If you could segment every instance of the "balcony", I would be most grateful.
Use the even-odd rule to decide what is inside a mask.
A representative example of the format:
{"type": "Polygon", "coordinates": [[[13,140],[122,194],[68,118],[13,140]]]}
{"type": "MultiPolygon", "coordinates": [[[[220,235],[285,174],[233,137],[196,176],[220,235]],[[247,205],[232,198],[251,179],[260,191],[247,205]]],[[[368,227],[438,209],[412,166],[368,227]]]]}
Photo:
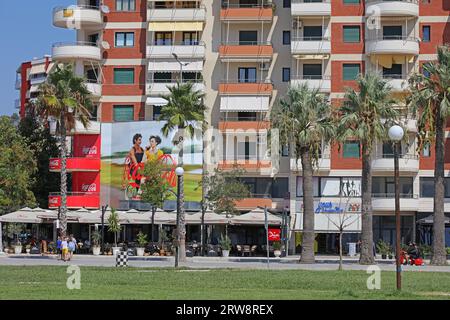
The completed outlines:
{"type": "Polygon", "coordinates": [[[291,77],[291,85],[296,86],[300,86],[306,84],[311,89],[317,89],[321,92],[330,92],[331,90],[331,80],[330,76],[325,76],[319,75],[315,76],[309,75],[299,75],[291,77]]]}
{"type": "Polygon", "coordinates": [[[53,45],[52,52],[52,60],[64,62],[76,60],[101,61],[102,59],[101,49],[95,43],[87,42],[83,42],[79,42],[69,43],[58,43],[53,45]]]}
{"type": "Polygon", "coordinates": [[[30,83],[33,87],[33,85],[37,85],[41,84],[45,82],[47,78],[47,75],[43,76],[42,76],[30,78],[30,83]]]}
{"type": "MultiPolygon", "coordinates": [[[[92,209],[98,209],[100,206],[100,194],[95,192],[79,192],[75,193],[67,193],[67,207],[70,209],[77,209],[81,208],[92,209]]],[[[50,209],[55,209],[61,206],[61,193],[50,193],[48,199],[49,205],[48,205],[50,209]]]]}
{"type": "Polygon", "coordinates": [[[221,44],[219,48],[219,56],[222,62],[230,62],[234,61],[241,62],[259,62],[270,61],[273,56],[273,48],[271,43],[266,41],[263,42],[252,41],[248,42],[226,42],[221,44]]]}
{"type": "MultiPolygon", "coordinates": [[[[381,172],[394,173],[394,162],[393,155],[388,155],[375,155],[372,161],[372,170],[377,172],[381,172]]],[[[400,155],[399,162],[399,168],[400,172],[411,173],[415,173],[419,171],[419,158],[417,155],[409,154],[400,155]]]]}
{"type": "Polygon", "coordinates": [[[383,79],[389,83],[387,84],[391,86],[393,92],[404,92],[408,91],[408,82],[407,78],[400,74],[395,75],[393,74],[391,75],[383,75],[383,79]]]}
{"type": "Polygon", "coordinates": [[[235,21],[239,22],[246,21],[252,21],[271,22],[273,18],[273,14],[274,12],[272,4],[260,5],[262,4],[228,4],[223,6],[220,13],[220,17],[221,21],[226,21],[230,22],[235,21]]]}
{"type": "Polygon", "coordinates": [[[366,53],[370,55],[373,54],[388,54],[411,55],[419,55],[419,43],[418,39],[414,37],[402,36],[385,36],[377,38],[373,39],[366,40],[366,53]]]}
{"type": "Polygon", "coordinates": [[[147,10],[147,17],[148,21],[175,21],[173,22],[180,21],[205,21],[206,17],[206,10],[205,6],[201,6],[198,8],[165,8],[158,7],[152,8],[147,10]]]}
{"type": "Polygon", "coordinates": [[[15,81],[15,88],[16,90],[20,90],[21,89],[21,85],[22,83],[20,79],[19,79],[15,81]]]}
{"type": "Polygon", "coordinates": [[[366,8],[365,12],[366,16],[380,15],[383,16],[392,16],[396,17],[403,16],[419,16],[419,6],[417,0],[365,0],[366,8]]]}
{"type": "MultiPolygon", "coordinates": [[[[99,158],[70,158],[70,157],[66,159],[66,167],[68,172],[99,172],[100,170],[101,162],[99,158]]],[[[52,158],[49,162],[49,171],[54,172],[60,172],[61,170],[62,160],[59,158],[52,158]]]]}
{"type": "MultiPolygon", "coordinates": [[[[388,211],[393,212],[395,209],[395,193],[372,193],[372,207],[374,211],[388,211]]],[[[417,211],[419,204],[418,195],[408,194],[400,194],[400,211],[417,211]]]]}
{"type": "Polygon", "coordinates": [[[97,97],[101,97],[102,91],[102,85],[101,83],[97,83],[97,81],[88,81],[86,84],[87,89],[88,89],[92,96],[97,97]]]}
{"type": "Polygon", "coordinates": [[[252,210],[258,207],[265,207],[272,208],[272,204],[273,204],[272,198],[268,195],[262,195],[252,194],[250,198],[245,198],[240,200],[236,202],[236,207],[240,210],[252,210]]]}
{"type": "MultiPolygon", "coordinates": [[[[170,92],[168,88],[168,87],[175,86],[177,82],[151,82],[146,84],[146,94],[151,96],[155,96],[169,94],[170,92]]],[[[200,80],[195,80],[197,81],[191,81],[194,82],[193,90],[205,92],[205,86],[204,82],[200,80]]]]}
{"type": "Polygon", "coordinates": [[[222,95],[259,95],[264,95],[268,96],[272,95],[273,90],[273,86],[271,82],[267,81],[257,82],[242,82],[230,80],[223,80],[219,85],[219,94],[222,95]]]}
{"type": "Polygon", "coordinates": [[[14,108],[16,109],[20,109],[21,107],[21,103],[20,99],[15,99],[14,102],[14,108]]]}
{"type": "MultiPolygon", "coordinates": [[[[291,51],[293,55],[317,55],[316,59],[322,59],[327,58],[331,52],[331,40],[327,37],[311,37],[305,36],[307,37],[293,37],[291,41],[291,51]]],[[[314,59],[314,57],[306,57],[309,59],[314,59]]]]}
{"type": "Polygon", "coordinates": [[[234,132],[237,131],[247,131],[245,130],[256,131],[266,130],[270,129],[271,125],[270,121],[259,119],[258,121],[255,117],[226,117],[226,119],[222,119],[219,123],[219,130],[223,132],[230,131],[234,132]]]}
{"type": "Polygon", "coordinates": [[[291,15],[294,16],[331,16],[331,5],[330,0],[315,1],[307,0],[291,0],[291,15]]]}
{"type": "MultiPolygon", "coordinates": [[[[324,171],[326,172],[331,170],[331,159],[330,154],[323,154],[318,160],[317,166],[314,169],[318,171],[324,171]]],[[[293,171],[298,171],[296,172],[302,171],[302,164],[300,159],[299,159],[296,164],[296,159],[291,157],[290,162],[290,170],[293,171]]]]}
{"type": "Polygon", "coordinates": [[[102,14],[99,8],[100,7],[90,6],[73,5],[68,7],[58,7],[54,8],[53,13],[53,25],[57,27],[71,29],[86,29],[101,28],[103,24],[103,19],[102,14]]]}
{"type": "Polygon", "coordinates": [[[272,167],[272,162],[269,160],[247,160],[246,161],[245,156],[238,156],[237,160],[225,160],[219,161],[218,167],[222,170],[231,170],[235,168],[236,166],[240,168],[244,169],[249,172],[256,172],[260,170],[270,170],[272,167]]]}
{"type": "Polygon", "coordinates": [[[205,42],[190,42],[174,43],[170,42],[160,43],[153,45],[147,45],[147,58],[173,58],[173,54],[175,54],[180,58],[198,58],[205,59],[205,42]]]}

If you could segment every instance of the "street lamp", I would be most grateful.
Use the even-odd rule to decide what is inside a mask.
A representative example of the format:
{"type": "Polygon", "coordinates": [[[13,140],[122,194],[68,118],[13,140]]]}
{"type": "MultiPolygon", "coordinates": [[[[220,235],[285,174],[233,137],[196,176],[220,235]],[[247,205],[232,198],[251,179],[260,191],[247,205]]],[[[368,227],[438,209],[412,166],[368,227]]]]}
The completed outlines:
{"type": "Polygon", "coordinates": [[[180,83],[183,83],[183,67],[186,66],[187,66],[191,63],[185,63],[181,61],[180,60],[177,54],[176,53],[172,53],[172,54],[175,59],[180,65],[180,76],[181,78],[180,83]]]}
{"type": "MultiPolygon", "coordinates": [[[[175,269],[177,268],[180,260],[180,243],[183,237],[182,232],[183,234],[185,228],[184,223],[184,179],[183,181],[184,169],[181,167],[177,167],[175,171],[178,178],[177,189],[177,216],[176,227],[177,225],[176,241],[175,269]],[[180,223],[182,219],[183,223],[180,223]],[[183,230],[180,228],[183,227],[183,230]]],[[[182,244],[184,246],[184,240],[182,244]]],[[[184,257],[183,260],[184,262],[184,257]]]]}
{"type": "Polygon", "coordinates": [[[400,142],[403,138],[404,134],[404,129],[396,124],[389,129],[388,134],[393,144],[394,154],[394,169],[395,191],[395,204],[396,226],[396,273],[397,289],[401,291],[401,265],[400,261],[401,251],[400,241],[401,241],[400,233],[401,227],[400,204],[399,172],[399,156],[400,142]]]}

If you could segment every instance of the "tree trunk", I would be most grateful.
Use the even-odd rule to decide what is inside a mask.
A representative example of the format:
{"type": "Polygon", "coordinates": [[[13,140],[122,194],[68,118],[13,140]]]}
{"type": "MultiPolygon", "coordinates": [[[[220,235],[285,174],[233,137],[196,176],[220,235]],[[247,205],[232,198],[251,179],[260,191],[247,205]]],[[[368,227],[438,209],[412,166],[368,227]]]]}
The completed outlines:
{"type": "Polygon", "coordinates": [[[433,246],[431,264],[436,265],[446,265],[445,234],[444,198],[445,194],[444,179],[444,167],[445,145],[445,122],[440,115],[440,109],[438,106],[436,113],[436,133],[435,156],[435,182],[434,205],[433,239],[433,246]]]}
{"type": "Polygon", "coordinates": [[[180,133],[179,138],[178,145],[179,149],[178,156],[178,166],[182,167],[183,165],[184,147],[184,137],[185,131],[184,133],[184,128],[178,128],[178,132],[180,133]]]}
{"type": "Polygon", "coordinates": [[[339,270],[342,271],[343,269],[343,254],[342,241],[343,231],[344,230],[340,229],[339,234],[339,270]]]}
{"type": "Polygon", "coordinates": [[[302,249],[300,263],[310,264],[315,263],[314,250],[314,243],[315,239],[314,228],[314,216],[313,179],[313,169],[311,156],[308,150],[302,149],[301,151],[301,155],[303,182],[303,234],[302,249]]]}
{"type": "Polygon", "coordinates": [[[204,228],[205,227],[204,220],[206,210],[206,208],[202,203],[202,210],[201,227],[201,255],[204,256],[205,250],[205,244],[204,246],[205,241],[204,228]]]}
{"type": "Polygon", "coordinates": [[[61,236],[66,238],[67,232],[67,166],[66,168],[67,160],[66,132],[65,117],[65,111],[62,111],[60,118],[60,139],[61,137],[60,146],[61,168],[60,194],[61,192],[60,199],[60,208],[61,206],[60,215],[60,220],[61,236]]]}
{"type": "Polygon", "coordinates": [[[362,179],[361,183],[362,199],[362,208],[361,213],[362,217],[361,234],[361,246],[359,263],[365,265],[375,264],[373,252],[373,234],[372,219],[373,221],[372,212],[372,171],[371,167],[372,155],[366,143],[361,143],[363,151],[362,154],[362,179]]]}
{"type": "Polygon", "coordinates": [[[152,217],[151,224],[152,222],[151,233],[151,241],[153,244],[154,240],[154,219],[156,211],[156,207],[154,206],[152,206],[152,217]]]}
{"type": "Polygon", "coordinates": [[[179,196],[180,200],[180,214],[179,227],[178,229],[180,242],[179,243],[179,262],[186,262],[186,249],[185,245],[186,239],[185,213],[184,204],[184,178],[183,176],[180,180],[179,178],[180,184],[180,192],[179,196]]]}

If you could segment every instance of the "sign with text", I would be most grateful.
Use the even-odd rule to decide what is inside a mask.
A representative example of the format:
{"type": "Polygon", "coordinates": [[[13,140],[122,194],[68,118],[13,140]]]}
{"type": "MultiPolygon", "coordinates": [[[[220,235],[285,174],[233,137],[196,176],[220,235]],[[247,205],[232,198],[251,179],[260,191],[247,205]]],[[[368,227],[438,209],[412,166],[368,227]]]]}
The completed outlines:
{"type": "Polygon", "coordinates": [[[281,239],[281,229],[269,228],[268,231],[268,240],[271,241],[280,241],[281,239]]]}

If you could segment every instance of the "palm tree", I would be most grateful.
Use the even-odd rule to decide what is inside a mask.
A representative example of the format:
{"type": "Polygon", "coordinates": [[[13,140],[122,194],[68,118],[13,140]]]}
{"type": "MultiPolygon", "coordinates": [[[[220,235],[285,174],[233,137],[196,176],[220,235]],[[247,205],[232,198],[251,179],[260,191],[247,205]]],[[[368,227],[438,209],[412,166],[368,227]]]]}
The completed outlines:
{"type": "MultiPolygon", "coordinates": [[[[183,167],[184,142],[186,133],[191,139],[198,132],[197,136],[201,136],[206,126],[205,115],[206,107],[204,103],[205,94],[199,91],[193,90],[194,83],[190,82],[181,84],[179,81],[175,86],[168,86],[170,93],[161,97],[167,100],[167,104],[162,108],[160,120],[167,121],[162,130],[163,136],[168,137],[170,133],[176,130],[176,137],[173,142],[178,148],[178,165],[183,167]]],[[[186,230],[185,225],[184,202],[184,194],[180,194],[180,207],[179,228],[178,233],[180,241],[179,246],[179,260],[182,262],[186,260],[185,243],[186,230]]]]}
{"type": "Polygon", "coordinates": [[[410,78],[410,82],[411,94],[408,100],[408,105],[414,116],[417,116],[418,124],[418,151],[420,152],[426,145],[430,145],[431,142],[435,142],[435,167],[434,174],[435,178],[434,203],[433,242],[433,251],[431,263],[437,265],[446,265],[444,209],[444,166],[446,121],[449,115],[450,107],[450,48],[447,46],[438,47],[438,58],[437,62],[428,63],[423,65],[423,69],[430,75],[428,76],[417,74],[410,78]]]}
{"type": "Polygon", "coordinates": [[[324,96],[319,93],[318,89],[309,89],[307,84],[296,87],[290,87],[287,93],[287,97],[282,99],[272,110],[271,117],[274,128],[279,130],[281,144],[292,146],[292,151],[296,158],[296,164],[301,158],[303,182],[303,202],[304,206],[303,225],[303,237],[301,259],[301,263],[314,263],[314,214],[313,183],[313,167],[317,163],[322,148],[322,144],[327,142],[334,136],[335,130],[331,115],[331,107],[324,96]]]}
{"type": "Polygon", "coordinates": [[[362,179],[361,184],[362,206],[361,250],[360,259],[361,264],[374,264],[373,247],[372,212],[372,170],[371,166],[372,158],[372,151],[375,145],[379,141],[386,140],[388,127],[388,124],[396,121],[400,113],[392,106],[396,103],[392,98],[392,91],[388,84],[378,74],[369,72],[365,76],[360,75],[357,80],[358,90],[356,91],[350,88],[347,89],[343,104],[340,108],[340,117],[338,127],[338,138],[342,143],[350,139],[359,141],[362,151],[362,179]]]}
{"type": "Polygon", "coordinates": [[[38,112],[45,121],[56,121],[56,134],[59,139],[59,149],[61,161],[61,180],[60,184],[61,200],[61,230],[62,236],[66,236],[67,226],[67,221],[66,217],[67,209],[67,172],[66,168],[67,146],[66,135],[75,128],[77,120],[86,128],[90,121],[90,111],[92,107],[92,102],[89,96],[90,94],[85,84],[85,79],[75,75],[71,65],[64,65],[61,67],[58,66],[55,72],[50,74],[46,83],[40,84],[40,93],[35,103],[38,112]]]}

